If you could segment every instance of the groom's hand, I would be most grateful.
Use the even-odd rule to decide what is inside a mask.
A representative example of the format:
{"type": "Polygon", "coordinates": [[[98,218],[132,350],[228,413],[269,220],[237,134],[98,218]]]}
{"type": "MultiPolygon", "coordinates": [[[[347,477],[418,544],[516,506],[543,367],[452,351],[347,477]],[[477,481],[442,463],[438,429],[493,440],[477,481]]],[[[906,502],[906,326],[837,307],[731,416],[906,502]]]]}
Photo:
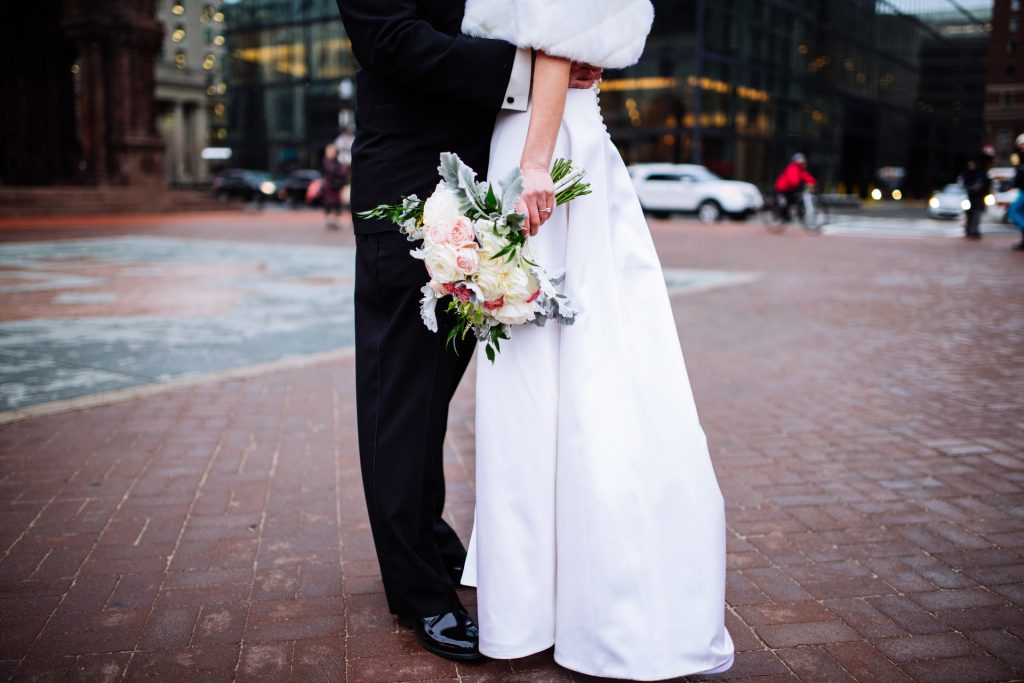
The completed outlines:
{"type": "Polygon", "coordinates": [[[579,89],[589,89],[602,78],[603,68],[597,67],[585,63],[573,62],[570,74],[570,88],[579,89]]]}

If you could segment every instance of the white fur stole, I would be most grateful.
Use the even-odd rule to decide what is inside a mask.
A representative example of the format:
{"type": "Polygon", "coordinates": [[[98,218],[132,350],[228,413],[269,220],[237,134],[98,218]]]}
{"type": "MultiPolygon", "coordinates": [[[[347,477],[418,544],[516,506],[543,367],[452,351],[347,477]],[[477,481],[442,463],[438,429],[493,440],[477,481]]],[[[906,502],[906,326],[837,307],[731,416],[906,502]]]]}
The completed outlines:
{"type": "Polygon", "coordinates": [[[636,63],[640,58],[653,21],[654,11],[650,0],[467,0],[465,16],[462,27],[463,33],[471,36],[504,40],[522,48],[533,48],[551,55],[606,68],[622,68],[636,63]]]}

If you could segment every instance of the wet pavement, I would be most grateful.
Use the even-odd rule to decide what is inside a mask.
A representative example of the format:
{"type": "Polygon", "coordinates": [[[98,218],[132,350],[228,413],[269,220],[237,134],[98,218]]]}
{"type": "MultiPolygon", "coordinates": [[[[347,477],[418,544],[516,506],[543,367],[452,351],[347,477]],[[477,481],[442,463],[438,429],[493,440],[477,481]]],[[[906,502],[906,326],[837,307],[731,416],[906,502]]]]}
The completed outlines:
{"type": "MultiPolygon", "coordinates": [[[[0,411],[229,370],[299,356],[350,348],[354,340],[353,299],[354,249],[350,246],[323,247],[190,238],[186,239],[143,235],[42,241],[0,244],[0,411]]],[[[751,281],[755,274],[668,268],[665,278],[673,292],[684,293],[751,281]]]]}
{"type": "MultiPolygon", "coordinates": [[[[941,238],[816,237],[793,231],[774,237],[755,225],[654,221],[651,231],[678,291],[672,302],[697,401],[727,505],[729,555],[727,621],[739,653],[726,681],[1007,681],[1024,679],[1024,254],[1010,252],[1012,236],[992,235],[977,243],[941,238]]],[[[291,367],[266,364],[226,377],[205,370],[268,359],[239,343],[199,343],[215,357],[194,384],[169,384],[152,394],[17,420],[0,428],[0,680],[318,681],[593,681],[558,667],[547,652],[522,660],[459,666],[425,654],[387,612],[358,481],[352,358],[342,356],[291,367]]],[[[15,246],[37,255],[12,265],[38,275],[0,278],[0,300],[0,342],[8,343],[7,326],[60,319],[171,320],[205,336],[232,316],[258,339],[276,305],[298,314],[285,334],[265,337],[277,357],[320,329],[306,317],[329,316],[332,348],[344,347],[345,266],[352,235],[325,233],[314,215],[231,218],[200,217],[0,226],[0,254],[15,246]],[[66,238],[106,246],[52,268],[66,238]]],[[[455,397],[446,449],[447,518],[466,537],[474,510],[472,374],[455,397]]],[[[193,369],[152,329],[146,338],[170,370],[111,357],[99,370],[150,380],[193,369]]],[[[48,347],[40,335],[40,355],[70,354],[48,347]]]]}

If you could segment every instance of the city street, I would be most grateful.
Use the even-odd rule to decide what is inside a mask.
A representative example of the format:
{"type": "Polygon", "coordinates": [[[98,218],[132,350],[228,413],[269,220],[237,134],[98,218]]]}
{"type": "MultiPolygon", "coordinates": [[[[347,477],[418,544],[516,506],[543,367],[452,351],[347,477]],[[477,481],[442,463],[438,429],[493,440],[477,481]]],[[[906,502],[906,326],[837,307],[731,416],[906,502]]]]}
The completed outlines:
{"type": "MultiPolygon", "coordinates": [[[[549,651],[523,660],[459,665],[427,655],[390,614],[384,601],[359,478],[355,418],[351,304],[354,242],[350,229],[328,233],[318,213],[271,210],[220,214],[0,220],[0,680],[29,681],[571,681],[594,680],[557,667],[549,651]]],[[[794,228],[773,236],[757,221],[706,226],[691,220],[651,220],[697,402],[727,505],[729,566],[726,620],[739,652],[733,670],[707,680],[792,681],[1008,681],[1024,679],[1024,255],[1010,250],[1020,234],[991,221],[980,243],[955,238],[960,226],[900,210],[842,213],[821,237],[794,228]]],[[[446,457],[449,520],[467,540],[474,507],[473,368],[453,403],[446,457]]]]}

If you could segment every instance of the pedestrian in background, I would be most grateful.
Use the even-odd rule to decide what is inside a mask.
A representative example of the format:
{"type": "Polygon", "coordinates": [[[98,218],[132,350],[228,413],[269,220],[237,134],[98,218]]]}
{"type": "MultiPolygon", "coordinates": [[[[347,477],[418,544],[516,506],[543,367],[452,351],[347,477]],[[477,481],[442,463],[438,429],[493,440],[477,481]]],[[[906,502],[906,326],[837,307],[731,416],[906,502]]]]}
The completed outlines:
{"type": "Polygon", "coordinates": [[[1024,251],[1024,134],[1020,134],[1016,139],[1016,144],[1017,150],[1016,154],[1014,186],[1017,188],[1017,196],[1008,211],[1008,216],[1011,222],[1019,228],[1022,232],[1021,242],[1014,247],[1014,250],[1020,251],[1024,251]]]}
{"type": "Polygon", "coordinates": [[[961,177],[962,184],[967,193],[969,207],[965,213],[965,238],[976,240],[981,239],[980,222],[986,207],[985,200],[991,191],[992,183],[988,173],[991,166],[992,158],[983,150],[977,160],[973,159],[968,162],[967,168],[961,177]]]}
{"type": "Polygon", "coordinates": [[[326,226],[327,230],[336,230],[341,228],[342,192],[345,185],[347,173],[347,169],[338,158],[338,151],[334,144],[328,144],[325,149],[325,155],[322,168],[322,186],[321,195],[325,213],[326,226]]]}
{"type": "Polygon", "coordinates": [[[793,208],[803,200],[802,193],[806,187],[814,187],[817,183],[816,179],[807,171],[807,159],[801,152],[793,155],[789,163],[777,178],[775,184],[778,202],[781,206],[780,215],[782,221],[791,221],[793,208]]]}

